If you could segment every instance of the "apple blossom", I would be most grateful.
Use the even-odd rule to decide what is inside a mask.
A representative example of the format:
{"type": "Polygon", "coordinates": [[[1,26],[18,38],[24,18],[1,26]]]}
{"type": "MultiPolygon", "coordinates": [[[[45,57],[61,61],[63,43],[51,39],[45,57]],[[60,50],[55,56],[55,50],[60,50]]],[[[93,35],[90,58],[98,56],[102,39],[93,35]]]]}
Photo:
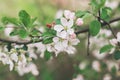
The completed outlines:
{"type": "Polygon", "coordinates": [[[120,32],[118,32],[117,35],[117,39],[115,39],[115,38],[110,40],[110,43],[114,46],[115,46],[119,43],[117,42],[120,42],[120,32]]]}
{"type": "Polygon", "coordinates": [[[75,13],[68,10],[65,10],[64,13],[65,18],[68,19],[75,19],[75,13]]]}

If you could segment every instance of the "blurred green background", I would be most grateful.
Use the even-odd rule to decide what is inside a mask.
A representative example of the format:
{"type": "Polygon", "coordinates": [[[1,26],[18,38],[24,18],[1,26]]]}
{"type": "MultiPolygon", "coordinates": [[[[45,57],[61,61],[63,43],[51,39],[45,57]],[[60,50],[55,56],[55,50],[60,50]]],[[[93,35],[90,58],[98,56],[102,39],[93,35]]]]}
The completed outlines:
{"type": "MultiPolygon", "coordinates": [[[[45,61],[45,60],[40,58],[36,61],[35,62],[37,65],[40,72],[39,76],[34,76],[31,74],[30,73],[20,77],[16,71],[9,71],[8,66],[2,66],[4,65],[0,64],[0,80],[72,80],[72,78],[77,76],[79,74],[83,75],[85,79],[83,80],[103,80],[104,75],[105,77],[105,74],[110,74],[112,78],[111,80],[120,80],[120,72],[115,70],[117,69],[113,67],[112,67],[110,72],[107,68],[108,68],[106,63],[105,62],[106,60],[110,60],[112,62],[118,63],[111,57],[113,56],[109,55],[105,58],[101,60],[98,59],[91,54],[89,55],[91,56],[87,56],[85,42],[86,42],[86,38],[87,37],[83,36],[88,34],[83,34],[79,35],[81,42],[77,47],[76,45],[77,51],[77,53],[73,56],[67,55],[69,54],[63,53],[59,54],[57,57],[49,61],[45,61]],[[96,60],[100,62],[101,68],[101,72],[98,72],[93,69],[91,65],[94,60],[96,60]],[[83,62],[87,64],[87,66],[84,70],[80,70],[79,68],[79,64],[83,62]]],[[[47,24],[48,23],[52,23],[55,18],[56,12],[59,10],[69,9],[73,11],[80,10],[89,10],[90,8],[91,7],[87,4],[91,1],[89,0],[0,0],[0,18],[2,18],[4,16],[12,17],[16,17],[19,15],[17,15],[20,10],[26,10],[30,15],[34,17],[38,17],[38,20],[43,26],[47,24]]],[[[107,3],[114,9],[113,10],[114,12],[112,16],[113,17],[118,17],[120,13],[120,0],[109,0],[110,3],[114,3],[112,4],[107,3]],[[114,6],[116,5],[117,5],[116,7],[114,6]]],[[[116,24],[118,25],[113,25],[117,28],[119,28],[120,24],[116,24]]],[[[89,23],[89,17],[90,19],[89,15],[86,19],[89,23]]],[[[108,80],[110,79],[104,79],[104,80],[108,80]]],[[[79,79],[77,80],[81,80],[83,79],[79,79]]],[[[2,36],[1,33],[0,35],[2,36]]]]}

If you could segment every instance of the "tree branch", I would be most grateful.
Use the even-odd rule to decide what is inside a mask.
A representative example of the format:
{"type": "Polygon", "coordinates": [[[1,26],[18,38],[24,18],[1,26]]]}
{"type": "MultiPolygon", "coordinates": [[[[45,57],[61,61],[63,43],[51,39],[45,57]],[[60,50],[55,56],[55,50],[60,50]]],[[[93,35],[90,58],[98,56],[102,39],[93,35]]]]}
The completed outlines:
{"type": "MultiPolygon", "coordinates": [[[[19,45],[26,44],[24,45],[31,44],[34,42],[32,40],[26,41],[21,41],[9,40],[0,38],[0,42],[9,43],[15,43],[19,45]]],[[[75,32],[76,34],[85,33],[89,31],[89,28],[88,28],[75,32]]],[[[114,19],[108,22],[110,24],[117,21],[120,21],[120,17],[115,19],[114,19]]],[[[40,41],[36,41],[33,43],[37,43],[42,41],[43,39],[38,40],[40,41]]],[[[102,22],[102,26],[104,26],[108,24],[104,22],[103,24],[102,22]]]]}
{"type": "MultiPolygon", "coordinates": [[[[89,31],[89,28],[88,28],[75,32],[76,34],[85,33],[89,31]]],[[[114,22],[120,21],[120,17],[118,18],[116,18],[108,22],[110,24],[114,22]]],[[[108,24],[104,22],[103,24],[102,22],[102,25],[103,27],[107,25],[108,24]]]]}
{"type": "MultiPolygon", "coordinates": [[[[15,43],[19,45],[25,44],[23,45],[31,44],[34,42],[32,40],[26,41],[16,41],[12,40],[2,39],[0,37],[0,41],[6,43],[15,43]]],[[[42,40],[41,38],[39,41],[35,41],[35,43],[43,41],[42,40]]]]}

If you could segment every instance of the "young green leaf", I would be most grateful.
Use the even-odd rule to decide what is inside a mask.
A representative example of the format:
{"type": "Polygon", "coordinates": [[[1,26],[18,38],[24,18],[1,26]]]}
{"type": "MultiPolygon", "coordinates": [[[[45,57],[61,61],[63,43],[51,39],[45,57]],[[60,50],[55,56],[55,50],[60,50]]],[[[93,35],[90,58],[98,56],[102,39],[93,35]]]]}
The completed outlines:
{"type": "Polygon", "coordinates": [[[44,53],[44,56],[45,60],[49,60],[51,58],[52,54],[52,53],[46,50],[44,53]]]}
{"type": "Polygon", "coordinates": [[[89,12],[86,11],[78,11],[74,14],[78,17],[82,17],[87,13],[89,12]]]}
{"type": "Polygon", "coordinates": [[[23,29],[19,30],[19,36],[22,38],[26,38],[28,36],[28,32],[23,29]]]}
{"type": "Polygon", "coordinates": [[[50,37],[54,37],[56,35],[56,31],[52,29],[47,29],[42,35],[43,38],[50,37]]]}
{"type": "Polygon", "coordinates": [[[111,8],[107,7],[103,7],[105,8],[102,8],[101,13],[101,18],[105,20],[105,21],[109,21],[111,12],[111,8]]]}
{"type": "Polygon", "coordinates": [[[53,37],[47,37],[49,38],[44,38],[42,42],[44,44],[48,44],[53,42],[52,38],[53,40],[53,37]]]}
{"type": "Polygon", "coordinates": [[[1,20],[2,22],[2,23],[6,25],[6,24],[11,23],[18,26],[19,25],[19,21],[15,18],[4,17],[3,16],[1,20]]]}
{"type": "Polygon", "coordinates": [[[5,27],[0,26],[0,31],[2,31],[6,28],[5,27]]]}
{"type": "Polygon", "coordinates": [[[30,16],[25,10],[21,10],[19,13],[19,17],[22,22],[25,26],[25,27],[29,27],[30,21],[30,16]]]}
{"type": "Polygon", "coordinates": [[[56,19],[55,22],[57,24],[61,24],[61,23],[60,19],[56,19]]]}
{"type": "Polygon", "coordinates": [[[18,36],[19,30],[14,29],[9,35],[12,36],[16,36],[17,34],[18,36]]]}
{"type": "Polygon", "coordinates": [[[113,46],[109,44],[104,46],[100,49],[100,53],[102,53],[110,51],[113,47],[113,46]]]}
{"type": "Polygon", "coordinates": [[[101,10],[99,9],[103,7],[104,7],[106,0],[91,0],[90,4],[94,10],[95,11],[101,10]]]}
{"type": "Polygon", "coordinates": [[[95,20],[91,22],[89,27],[90,33],[92,36],[96,36],[99,32],[101,27],[101,23],[99,21],[95,20]]]}
{"type": "Polygon", "coordinates": [[[117,61],[118,60],[120,59],[120,51],[118,50],[114,52],[114,57],[117,61]]]}
{"type": "Polygon", "coordinates": [[[40,34],[40,32],[38,30],[34,29],[33,29],[30,34],[33,36],[39,36],[40,34]]]}

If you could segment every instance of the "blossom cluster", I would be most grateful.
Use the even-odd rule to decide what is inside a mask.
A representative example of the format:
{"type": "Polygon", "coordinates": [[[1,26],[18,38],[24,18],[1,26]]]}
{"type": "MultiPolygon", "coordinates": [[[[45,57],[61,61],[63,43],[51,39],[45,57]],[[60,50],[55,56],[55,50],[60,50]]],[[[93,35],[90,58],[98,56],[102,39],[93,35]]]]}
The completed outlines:
{"type": "Polygon", "coordinates": [[[34,75],[38,75],[39,73],[35,64],[30,61],[32,61],[32,57],[28,55],[30,54],[26,51],[22,49],[18,48],[13,48],[9,51],[11,52],[0,52],[0,61],[5,65],[9,65],[10,70],[11,72],[14,68],[17,72],[18,71],[19,74],[22,75],[26,73],[29,73],[30,72],[34,75]]]}
{"type": "Polygon", "coordinates": [[[100,54],[100,52],[99,52],[101,47],[103,47],[105,45],[109,44],[108,39],[109,38],[113,35],[112,34],[110,30],[105,29],[101,29],[98,35],[94,37],[91,37],[90,40],[90,48],[94,57],[101,60],[102,59],[103,59],[108,55],[103,53],[104,54],[100,54]],[[99,45],[96,44],[100,43],[99,45]],[[101,43],[101,42],[102,42],[103,43],[101,43]]]}
{"type": "MultiPolygon", "coordinates": [[[[77,18],[75,15],[75,13],[68,10],[65,10],[61,15],[63,16],[59,17],[60,23],[60,24],[55,23],[54,25],[53,23],[51,27],[51,25],[47,25],[48,27],[49,28],[55,31],[56,33],[56,34],[52,39],[52,43],[46,44],[44,44],[41,42],[30,44],[27,45],[28,49],[26,50],[23,49],[23,45],[20,45],[20,46],[12,44],[12,49],[11,47],[10,51],[2,51],[1,49],[0,54],[0,61],[5,65],[9,65],[9,67],[10,71],[14,69],[14,70],[18,71],[19,74],[22,75],[26,73],[32,72],[31,73],[34,75],[38,75],[39,73],[37,69],[37,66],[34,64],[32,59],[36,59],[38,58],[36,53],[39,52],[43,58],[44,55],[46,50],[49,52],[52,52],[56,54],[56,55],[61,52],[68,52],[66,53],[71,54],[75,53],[76,50],[74,46],[78,44],[80,41],[77,37],[75,33],[75,32],[74,28],[75,29],[74,25],[79,26],[81,26],[83,23],[83,19],[81,18],[77,18]],[[37,50],[35,53],[34,48],[35,46],[37,49],[37,50]]],[[[10,30],[9,32],[10,34],[12,30],[10,30]]]]}
{"type": "Polygon", "coordinates": [[[53,43],[46,45],[47,46],[47,50],[50,52],[55,52],[56,54],[60,52],[64,52],[62,51],[69,53],[67,54],[71,54],[75,53],[76,50],[75,49],[73,46],[78,44],[80,41],[76,36],[74,29],[74,25],[80,26],[84,23],[83,22],[82,18],[78,18],[76,19],[75,13],[68,10],[66,10],[61,14],[63,15],[59,17],[60,23],[61,24],[57,24],[53,25],[53,29],[56,31],[56,35],[53,39],[53,43]]]}

